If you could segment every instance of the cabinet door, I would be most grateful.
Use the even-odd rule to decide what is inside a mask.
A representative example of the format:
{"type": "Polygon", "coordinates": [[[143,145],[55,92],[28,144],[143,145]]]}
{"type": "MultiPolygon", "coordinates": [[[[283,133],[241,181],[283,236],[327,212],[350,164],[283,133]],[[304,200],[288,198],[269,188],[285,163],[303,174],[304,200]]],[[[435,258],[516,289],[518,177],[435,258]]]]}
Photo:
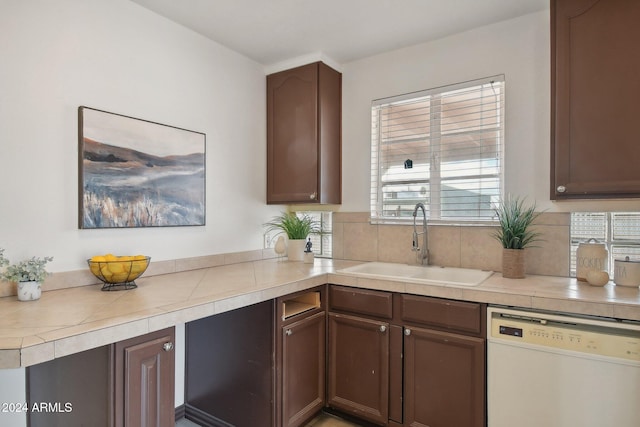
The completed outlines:
{"type": "Polygon", "coordinates": [[[324,407],[325,399],[325,332],[326,312],[321,312],[282,328],[283,365],[282,372],[283,393],[282,406],[284,426],[296,427],[301,425],[324,407]]]}
{"type": "MultiPolygon", "coordinates": [[[[78,426],[113,427],[113,400],[112,391],[113,363],[111,345],[97,348],[55,359],[26,368],[27,400],[30,404],[30,409],[35,405],[45,405],[45,411],[28,411],[27,416],[27,425],[31,427],[55,427],[78,426]],[[55,411],[50,410],[50,405],[55,405],[55,411]]],[[[0,426],[13,425],[10,417],[7,421],[4,413],[0,413],[0,426]]]]}
{"type": "Polygon", "coordinates": [[[389,412],[389,323],[350,316],[330,313],[329,318],[328,405],[360,418],[384,425],[388,424],[389,412]]]}
{"type": "Polygon", "coordinates": [[[640,38],[640,2],[625,0],[552,0],[551,5],[551,117],[551,199],[611,197],[640,197],[640,169],[637,164],[640,157],[640,129],[637,125],[640,108],[638,97],[640,90],[640,55],[636,55],[640,38]]]}
{"type": "Polygon", "coordinates": [[[404,398],[405,402],[404,425],[413,427],[424,426],[452,426],[481,427],[485,425],[485,348],[484,339],[418,328],[405,328],[404,354],[405,366],[405,383],[404,398]]]}
{"type": "Polygon", "coordinates": [[[274,370],[275,330],[274,321],[274,301],[270,300],[187,323],[185,331],[186,344],[185,365],[185,415],[199,425],[246,426],[275,427],[274,390],[276,389],[274,370]]]}
{"type": "Polygon", "coordinates": [[[315,63],[267,76],[267,203],[302,202],[313,202],[317,200],[318,186],[318,64],[315,63]]]}
{"type": "Polygon", "coordinates": [[[120,342],[115,344],[116,360],[115,378],[116,396],[116,426],[147,427],[166,427],[174,425],[175,415],[174,401],[175,363],[175,352],[173,347],[175,342],[174,329],[170,329],[120,342]]]}

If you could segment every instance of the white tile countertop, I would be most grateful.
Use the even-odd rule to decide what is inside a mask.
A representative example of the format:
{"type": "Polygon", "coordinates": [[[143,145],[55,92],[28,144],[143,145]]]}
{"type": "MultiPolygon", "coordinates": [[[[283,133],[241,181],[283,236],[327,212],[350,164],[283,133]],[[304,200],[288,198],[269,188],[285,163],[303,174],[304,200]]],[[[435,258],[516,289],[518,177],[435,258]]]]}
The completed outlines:
{"type": "Polygon", "coordinates": [[[524,279],[504,279],[499,272],[494,274],[478,286],[428,285],[341,275],[335,271],[359,262],[324,259],[316,259],[314,264],[268,259],[152,276],[137,279],[138,288],[125,291],[103,292],[100,285],[83,286],[43,292],[40,301],[19,302],[15,296],[0,298],[0,369],[32,365],[183,323],[242,307],[327,283],[331,283],[357,287],[537,309],[620,318],[640,321],[640,289],[616,286],[611,283],[603,287],[594,287],[571,278],[543,276],[529,276],[524,279]]]}

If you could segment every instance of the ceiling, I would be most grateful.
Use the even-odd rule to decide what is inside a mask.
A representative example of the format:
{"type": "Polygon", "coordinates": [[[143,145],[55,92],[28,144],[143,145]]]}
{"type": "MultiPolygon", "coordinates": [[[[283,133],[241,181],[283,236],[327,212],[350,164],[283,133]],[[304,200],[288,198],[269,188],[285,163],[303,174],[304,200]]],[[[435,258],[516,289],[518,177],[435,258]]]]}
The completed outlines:
{"type": "Polygon", "coordinates": [[[462,31],[549,8],[549,0],[179,0],[131,0],[138,4],[211,39],[266,66],[308,55],[321,54],[341,64],[361,58],[439,38],[462,31]]]}

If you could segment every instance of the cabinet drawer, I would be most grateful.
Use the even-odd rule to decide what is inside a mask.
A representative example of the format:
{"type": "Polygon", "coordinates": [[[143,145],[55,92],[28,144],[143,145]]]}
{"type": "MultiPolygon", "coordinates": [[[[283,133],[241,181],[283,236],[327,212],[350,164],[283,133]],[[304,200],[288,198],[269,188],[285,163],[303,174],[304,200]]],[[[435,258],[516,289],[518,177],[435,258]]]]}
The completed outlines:
{"type": "Polygon", "coordinates": [[[401,295],[402,317],[403,321],[425,324],[448,330],[455,330],[478,335],[483,333],[482,308],[481,304],[476,303],[434,298],[409,295],[401,295]]]}
{"type": "Polygon", "coordinates": [[[393,302],[392,294],[388,292],[376,291],[361,289],[332,285],[330,288],[330,308],[333,310],[338,310],[389,319],[393,317],[393,302]]]}

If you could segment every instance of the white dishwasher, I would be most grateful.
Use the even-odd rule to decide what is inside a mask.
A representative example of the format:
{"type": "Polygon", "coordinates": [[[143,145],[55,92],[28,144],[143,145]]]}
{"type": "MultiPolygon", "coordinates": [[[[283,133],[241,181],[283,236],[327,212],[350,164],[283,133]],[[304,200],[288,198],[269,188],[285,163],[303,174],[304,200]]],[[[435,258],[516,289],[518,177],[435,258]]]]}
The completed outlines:
{"type": "Polygon", "coordinates": [[[640,427],[640,322],[623,322],[619,320],[587,316],[583,317],[489,306],[487,314],[487,383],[488,427],[640,427]]]}

